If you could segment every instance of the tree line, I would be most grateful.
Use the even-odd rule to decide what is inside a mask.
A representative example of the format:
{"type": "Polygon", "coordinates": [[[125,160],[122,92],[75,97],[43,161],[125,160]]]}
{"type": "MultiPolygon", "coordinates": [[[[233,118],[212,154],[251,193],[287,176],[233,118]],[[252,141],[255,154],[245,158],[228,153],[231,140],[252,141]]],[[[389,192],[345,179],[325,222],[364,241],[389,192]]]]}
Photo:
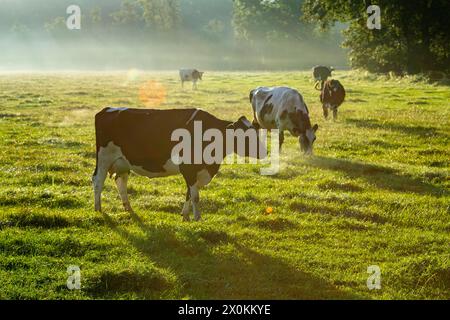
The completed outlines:
{"type": "MultiPolygon", "coordinates": [[[[355,68],[361,68],[374,72],[416,73],[434,71],[450,72],[450,20],[448,16],[450,9],[450,1],[446,0],[357,0],[353,1],[343,0],[131,0],[93,1],[79,0],[83,7],[83,29],[78,38],[88,37],[95,33],[104,39],[120,37],[127,40],[165,42],[189,41],[199,46],[233,47],[241,53],[251,52],[255,57],[281,60],[289,56],[302,58],[302,53],[312,61],[315,51],[330,55],[329,49],[339,53],[340,44],[347,51],[349,64],[355,68]],[[367,8],[371,5],[378,5],[381,11],[381,29],[368,29],[367,24],[368,15],[367,8]],[[342,34],[336,32],[339,28],[343,29],[342,34]]],[[[46,32],[54,37],[64,38],[69,32],[64,28],[65,20],[64,15],[51,17],[52,12],[43,25],[46,32]]],[[[26,24],[17,22],[10,28],[14,33],[23,34],[30,31],[26,24]]]]}

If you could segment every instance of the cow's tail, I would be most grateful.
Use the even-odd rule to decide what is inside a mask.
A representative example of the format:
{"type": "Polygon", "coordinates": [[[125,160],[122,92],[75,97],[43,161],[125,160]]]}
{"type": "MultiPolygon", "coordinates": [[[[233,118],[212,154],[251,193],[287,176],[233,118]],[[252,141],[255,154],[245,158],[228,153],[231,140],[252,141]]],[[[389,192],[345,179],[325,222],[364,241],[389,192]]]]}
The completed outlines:
{"type": "Polygon", "coordinates": [[[323,90],[324,82],[323,80],[319,80],[321,81],[316,81],[315,86],[314,88],[319,91],[322,91],[323,90]],[[320,84],[320,89],[319,87],[320,84]]]}
{"type": "Polygon", "coordinates": [[[96,164],[95,169],[93,175],[93,180],[97,175],[98,171],[99,159],[100,139],[100,137],[98,123],[99,117],[105,112],[109,109],[107,108],[105,108],[99,113],[95,116],[95,126],[96,144],[96,164]]]}
{"type": "Polygon", "coordinates": [[[251,90],[249,96],[250,103],[254,102],[253,101],[254,94],[256,90],[251,90]]]}
{"type": "Polygon", "coordinates": [[[94,173],[93,172],[92,180],[94,180],[97,175],[98,171],[98,161],[99,145],[99,140],[97,130],[97,125],[95,129],[96,133],[96,163],[94,173]]]}

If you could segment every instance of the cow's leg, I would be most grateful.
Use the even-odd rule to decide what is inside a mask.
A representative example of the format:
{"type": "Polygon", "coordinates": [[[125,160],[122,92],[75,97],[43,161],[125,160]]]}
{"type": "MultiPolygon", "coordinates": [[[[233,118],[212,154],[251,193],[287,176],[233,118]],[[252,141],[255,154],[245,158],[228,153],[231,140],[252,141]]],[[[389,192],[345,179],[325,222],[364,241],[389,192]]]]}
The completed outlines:
{"type": "Polygon", "coordinates": [[[196,90],[197,90],[197,81],[193,81],[193,89],[196,90]]]}
{"type": "Polygon", "coordinates": [[[189,186],[187,187],[186,200],[182,210],[183,221],[190,221],[190,216],[189,218],[191,200],[191,194],[189,186]]]}
{"type": "Polygon", "coordinates": [[[131,213],[133,213],[128,197],[127,186],[129,174],[127,173],[123,174],[122,174],[116,178],[116,183],[118,190],[120,196],[125,210],[131,213]]]}
{"type": "Polygon", "coordinates": [[[281,153],[283,142],[284,144],[285,138],[284,133],[285,132],[281,131],[279,133],[279,150],[281,153]]]}
{"type": "Polygon", "coordinates": [[[194,219],[195,221],[199,221],[201,218],[201,216],[199,208],[199,188],[195,185],[190,187],[190,192],[192,207],[193,207],[194,219]]]}
{"type": "Polygon", "coordinates": [[[324,103],[323,107],[323,111],[324,117],[326,119],[328,119],[329,112],[327,107],[324,103]]]}
{"type": "Polygon", "coordinates": [[[333,119],[336,121],[338,118],[338,109],[336,106],[333,110],[333,119]]]}
{"type": "Polygon", "coordinates": [[[95,211],[99,212],[103,211],[101,209],[101,195],[107,175],[108,171],[104,166],[100,166],[98,165],[92,178],[93,185],[94,191],[95,211]]]}
{"type": "Polygon", "coordinates": [[[184,81],[182,79],[181,82],[182,88],[184,88],[184,81]]]}

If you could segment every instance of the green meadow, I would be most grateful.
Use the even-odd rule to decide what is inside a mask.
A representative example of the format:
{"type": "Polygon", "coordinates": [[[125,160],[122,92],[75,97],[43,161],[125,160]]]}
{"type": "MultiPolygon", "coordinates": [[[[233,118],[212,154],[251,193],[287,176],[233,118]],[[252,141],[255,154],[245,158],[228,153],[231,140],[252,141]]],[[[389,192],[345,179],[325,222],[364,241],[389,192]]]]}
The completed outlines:
{"type": "Polygon", "coordinates": [[[335,77],[347,88],[347,101],[342,105],[337,122],[324,119],[310,72],[208,72],[195,92],[188,83],[182,90],[176,72],[146,73],[1,73],[0,81],[0,299],[450,299],[450,169],[450,91],[448,86],[426,83],[414,78],[388,78],[353,72],[336,72],[335,77]],[[184,200],[185,184],[181,176],[152,180],[132,174],[129,183],[130,200],[136,214],[124,212],[113,180],[108,179],[103,194],[103,213],[95,213],[91,177],[95,167],[94,115],[106,106],[146,107],[139,97],[140,88],[149,80],[158,81],[166,92],[166,98],[157,108],[201,108],[223,119],[236,120],[243,114],[252,120],[249,91],[258,86],[286,85],[299,89],[310,108],[312,124],[320,124],[313,157],[301,155],[296,139],[288,135],[281,156],[281,171],[276,176],[260,176],[258,165],[224,165],[211,184],[200,192],[201,222],[184,223],[180,214],[184,200]],[[71,264],[81,268],[81,290],[69,290],[66,285],[67,269],[71,264]],[[368,266],[379,265],[381,272],[381,290],[368,290],[368,266]]]}

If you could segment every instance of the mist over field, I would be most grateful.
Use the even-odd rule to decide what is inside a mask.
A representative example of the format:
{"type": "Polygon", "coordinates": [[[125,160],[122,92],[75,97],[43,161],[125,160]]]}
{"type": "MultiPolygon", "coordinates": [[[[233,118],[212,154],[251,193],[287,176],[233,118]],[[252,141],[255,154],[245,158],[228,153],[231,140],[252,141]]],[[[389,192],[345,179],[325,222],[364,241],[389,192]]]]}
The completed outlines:
{"type": "Polygon", "coordinates": [[[1,0],[0,5],[0,70],[110,70],[135,68],[151,70],[162,70],[177,69],[184,66],[191,66],[211,70],[244,70],[259,69],[264,70],[309,69],[314,65],[322,63],[329,65],[346,67],[347,63],[345,50],[341,48],[342,37],[338,27],[326,32],[319,32],[311,25],[300,22],[300,17],[295,17],[295,27],[290,38],[271,30],[270,20],[264,32],[249,39],[238,34],[239,30],[234,21],[233,0],[180,0],[174,24],[166,27],[139,18],[141,8],[132,8],[126,4],[131,2],[116,0],[80,1],[66,0],[46,0],[42,1],[22,0],[15,1],[1,0]],[[78,4],[81,9],[81,30],[68,30],[66,26],[66,8],[72,4],[78,4]]]}

